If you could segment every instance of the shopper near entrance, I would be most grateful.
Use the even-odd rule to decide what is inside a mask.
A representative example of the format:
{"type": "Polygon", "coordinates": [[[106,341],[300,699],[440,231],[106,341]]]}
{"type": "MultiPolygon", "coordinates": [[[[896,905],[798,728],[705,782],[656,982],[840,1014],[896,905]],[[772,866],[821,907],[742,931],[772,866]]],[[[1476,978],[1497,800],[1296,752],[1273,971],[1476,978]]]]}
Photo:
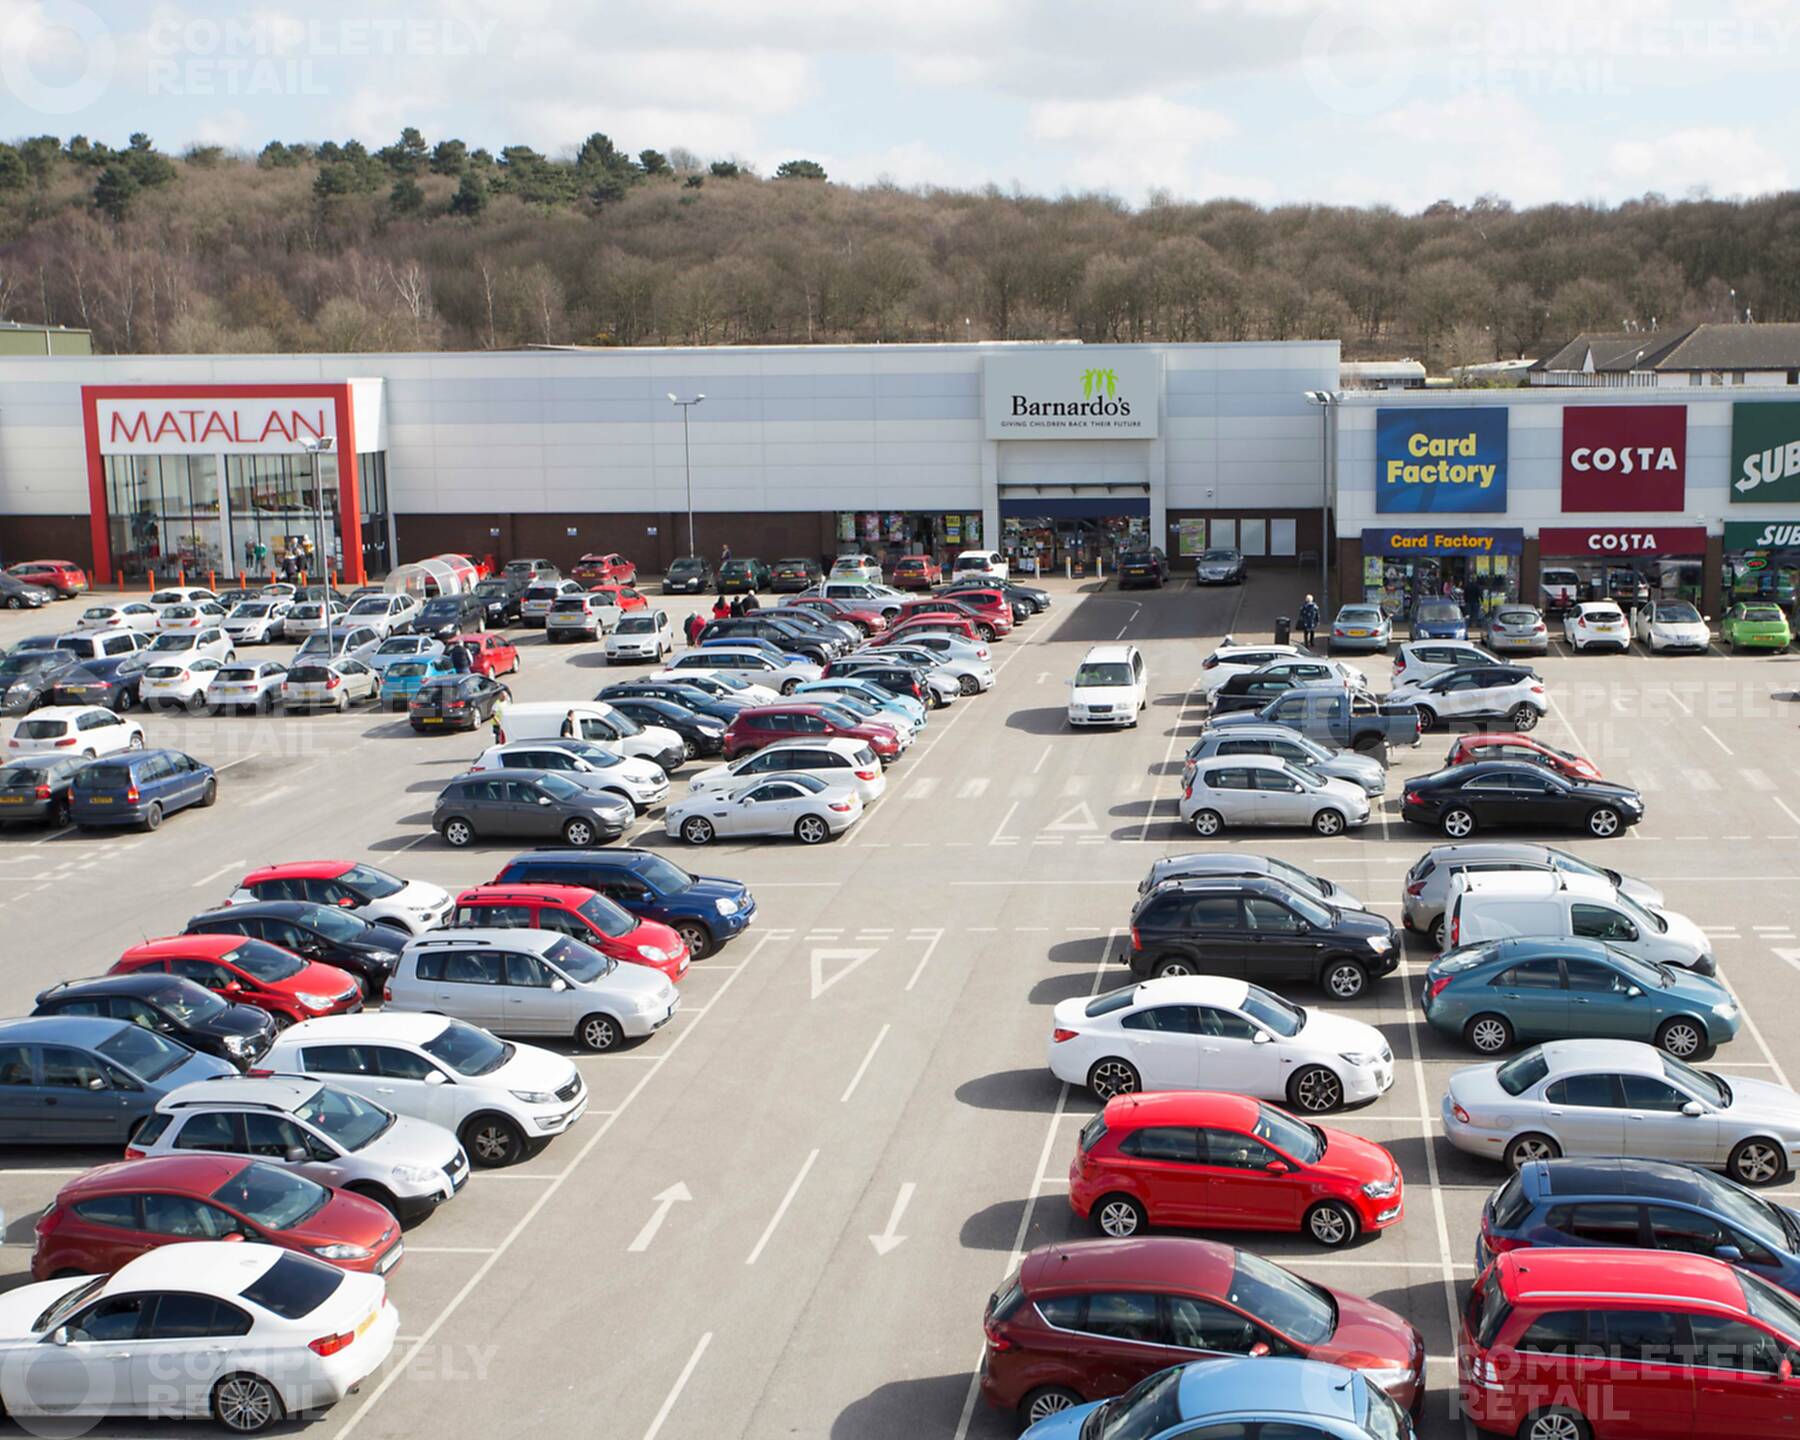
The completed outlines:
{"type": "MultiPolygon", "coordinates": [[[[706,622],[698,612],[693,612],[687,619],[684,626],[688,647],[693,648],[698,645],[700,632],[704,629],[706,622]]],[[[715,616],[717,611],[715,606],[715,616]]]]}
{"type": "Polygon", "coordinates": [[[1320,618],[1320,611],[1313,595],[1307,594],[1298,612],[1297,622],[1304,639],[1304,643],[1310,646],[1314,643],[1316,629],[1320,618]]]}

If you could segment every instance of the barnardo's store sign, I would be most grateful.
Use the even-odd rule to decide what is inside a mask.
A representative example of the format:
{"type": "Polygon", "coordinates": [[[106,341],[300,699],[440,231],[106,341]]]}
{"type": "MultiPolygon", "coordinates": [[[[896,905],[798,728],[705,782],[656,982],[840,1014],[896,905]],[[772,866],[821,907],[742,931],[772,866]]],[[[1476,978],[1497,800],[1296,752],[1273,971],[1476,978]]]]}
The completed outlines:
{"type": "Polygon", "coordinates": [[[1114,438],[1119,439],[1156,439],[1162,382],[1159,357],[1153,353],[1067,346],[1047,350],[985,356],[983,374],[985,433],[988,439],[1114,438]]]}
{"type": "Polygon", "coordinates": [[[1733,405],[1730,502],[1751,504],[1800,502],[1800,402],[1784,401],[1764,403],[1738,403],[1733,405]]]}
{"type": "Polygon", "coordinates": [[[1633,406],[1573,405],[1563,410],[1562,509],[1566,513],[1682,512],[1685,508],[1685,452],[1687,432],[1687,407],[1683,404],[1633,406]]]}
{"type": "Polygon", "coordinates": [[[1523,552],[1523,528],[1471,529],[1445,527],[1428,529],[1364,529],[1362,533],[1362,550],[1365,555],[1385,555],[1390,556],[1519,555],[1523,552]]]}
{"type": "Polygon", "coordinates": [[[102,455],[257,453],[296,453],[309,441],[336,434],[334,400],[329,397],[258,396],[237,398],[103,399],[96,401],[97,444],[102,455]]]}
{"type": "Polygon", "coordinates": [[[1376,484],[1378,513],[1503,513],[1506,508],[1508,418],[1505,406],[1379,409],[1376,421],[1376,484]]]}

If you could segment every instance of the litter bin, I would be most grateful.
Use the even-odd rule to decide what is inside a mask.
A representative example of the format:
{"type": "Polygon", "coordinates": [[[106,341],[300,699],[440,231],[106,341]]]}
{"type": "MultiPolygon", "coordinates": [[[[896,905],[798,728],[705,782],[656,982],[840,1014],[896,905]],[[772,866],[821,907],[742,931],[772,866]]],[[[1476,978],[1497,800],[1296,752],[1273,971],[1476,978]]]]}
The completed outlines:
{"type": "Polygon", "coordinates": [[[1284,645],[1291,643],[1292,623],[1291,617],[1285,616],[1280,616],[1276,618],[1273,644],[1284,645]]]}

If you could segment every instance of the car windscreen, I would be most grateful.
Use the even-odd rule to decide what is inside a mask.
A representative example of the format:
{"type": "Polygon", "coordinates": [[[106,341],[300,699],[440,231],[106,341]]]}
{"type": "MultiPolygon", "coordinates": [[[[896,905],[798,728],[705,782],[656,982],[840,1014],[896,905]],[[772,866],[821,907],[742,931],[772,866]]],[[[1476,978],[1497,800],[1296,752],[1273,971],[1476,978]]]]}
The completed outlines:
{"type": "Polygon", "coordinates": [[[334,1294],[343,1283],[345,1272],[329,1264],[292,1252],[283,1252],[271,1267],[239,1293],[240,1297],[284,1319],[299,1320],[310,1314],[334,1294]]]}
{"type": "Polygon", "coordinates": [[[186,652],[194,648],[193,637],[173,634],[158,636],[150,648],[157,653],[186,652]]]}
{"type": "Polygon", "coordinates": [[[1080,665],[1075,677],[1075,684],[1078,688],[1112,686],[1127,686],[1133,683],[1131,667],[1127,663],[1096,662],[1080,665]]]}
{"type": "Polygon", "coordinates": [[[227,1003],[201,985],[185,980],[176,980],[167,991],[160,991],[152,997],[155,1004],[182,1023],[189,1026],[213,1022],[228,1010],[227,1003]]]}
{"type": "Polygon", "coordinates": [[[634,873],[653,889],[665,895],[679,893],[694,884],[695,877],[677,865],[653,854],[643,858],[634,873]]]}
{"type": "Polygon", "coordinates": [[[545,953],[545,957],[572,980],[578,983],[590,983],[612,972],[618,962],[573,938],[564,937],[545,953]]]}
{"type": "Polygon", "coordinates": [[[1235,563],[1239,553],[1231,549],[1208,549],[1201,554],[1200,561],[1210,563],[1235,563]]]}
{"type": "Polygon", "coordinates": [[[386,674],[390,679],[419,677],[428,673],[430,666],[428,662],[412,660],[393,663],[387,669],[386,674]]]}
{"type": "Polygon", "coordinates": [[[618,938],[630,933],[638,925],[636,919],[615,903],[602,895],[593,895],[579,906],[580,913],[600,932],[612,938],[618,938]]]}
{"type": "Polygon", "coordinates": [[[1304,1164],[1313,1163],[1323,1155],[1326,1148],[1323,1133],[1313,1126],[1295,1119],[1282,1112],[1263,1105],[1253,1131],[1257,1137],[1304,1164]]]}
{"type": "Polygon", "coordinates": [[[474,594],[483,598],[504,598],[510,593],[513,587],[510,583],[505,581],[488,580],[479,583],[475,588],[474,594]]]}
{"type": "Polygon", "coordinates": [[[1740,1270],[1733,1271],[1742,1284],[1747,1307],[1752,1316],[1782,1333],[1791,1343],[1800,1341],[1800,1299],[1778,1289],[1758,1276],[1740,1270]]]}
{"type": "Polygon", "coordinates": [[[1659,602],[1653,608],[1651,618],[1653,622],[1681,624],[1699,623],[1701,619],[1699,612],[1692,604],[1685,602],[1659,602]]]}
{"type": "Polygon", "coordinates": [[[625,634],[653,633],[656,627],[654,616],[634,614],[623,617],[616,627],[616,633],[625,634]]]}
{"type": "Polygon", "coordinates": [[[1275,1033],[1290,1038],[1304,1028],[1306,1015],[1303,1009],[1260,987],[1250,985],[1242,1007],[1245,1013],[1275,1033]]]}
{"type": "Polygon", "coordinates": [[[435,621],[454,620],[460,615],[462,607],[460,601],[455,598],[444,597],[429,601],[422,608],[421,617],[435,621]]]}
{"type": "Polygon", "coordinates": [[[1415,618],[1422,621],[1454,621],[1461,618],[1459,608],[1447,602],[1427,602],[1418,604],[1415,614],[1415,618]]]}
{"type": "Polygon", "coordinates": [[[1506,1093],[1513,1096],[1521,1095],[1544,1079],[1548,1073],[1548,1062],[1541,1046],[1536,1046],[1499,1065],[1495,1073],[1497,1082],[1506,1093]]]}
{"type": "Polygon", "coordinates": [[[305,1221],[324,1207],[330,1198],[331,1192],[316,1182],[287,1170],[263,1163],[251,1163],[214,1190],[210,1198],[269,1230],[285,1231],[305,1221]]]}
{"type": "Polygon", "coordinates": [[[154,1081],[176,1069],[194,1053],[185,1047],[132,1023],[94,1046],[98,1053],[145,1081],[154,1081]]]}
{"type": "Polygon", "coordinates": [[[486,1075],[499,1068],[513,1055],[515,1047],[509,1043],[500,1041],[486,1031],[457,1020],[449,1020],[443,1031],[420,1046],[424,1051],[460,1074],[472,1077],[486,1075]]]}
{"type": "Polygon", "coordinates": [[[350,608],[348,613],[352,616],[363,615],[385,615],[389,609],[388,597],[382,596],[367,596],[356,601],[350,608]]]}
{"type": "Polygon", "coordinates": [[[1316,1345],[1329,1339],[1337,1327],[1338,1308],[1327,1291],[1294,1275],[1258,1255],[1239,1250],[1227,1300],[1239,1310],[1253,1316],[1301,1344],[1316,1345]]]}
{"type": "Polygon", "coordinates": [[[354,1093],[329,1086],[322,1086],[319,1092],[293,1112],[297,1117],[330,1137],[347,1151],[360,1150],[391,1128],[396,1118],[392,1113],[354,1093]]]}
{"type": "Polygon", "coordinates": [[[1173,1366],[1154,1373],[1121,1396],[1104,1404],[1080,1430],[1081,1440],[1149,1440],[1171,1433],[1184,1417],[1179,1398],[1185,1367],[1173,1366]]]}

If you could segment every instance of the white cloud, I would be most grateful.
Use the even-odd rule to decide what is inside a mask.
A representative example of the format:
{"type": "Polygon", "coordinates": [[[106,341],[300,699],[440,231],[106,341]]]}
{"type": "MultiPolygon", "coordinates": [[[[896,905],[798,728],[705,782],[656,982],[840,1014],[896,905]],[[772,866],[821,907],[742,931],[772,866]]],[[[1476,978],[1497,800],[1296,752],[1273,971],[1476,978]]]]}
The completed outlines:
{"type": "Polygon", "coordinates": [[[1644,140],[1619,141],[1610,146],[1609,156],[1614,170],[1633,181],[1636,189],[1653,190],[1676,196],[1701,187],[1719,196],[1746,196],[1764,194],[1790,188],[1790,173],[1784,158],[1747,129],[1704,127],[1678,130],[1644,140]]]}
{"type": "Polygon", "coordinates": [[[1104,189],[1122,195],[1134,195],[1155,186],[1189,194],[1193,179],[1189,164],[1196,150],[1233,136],[1237,126],[1223,114],[1151,93],[1120,100],[1049,101],[1032,106],[1030,128],[1033,139],[1055,149],[1065,161],[1066,172],[1077,188],[1104,189]]]}

